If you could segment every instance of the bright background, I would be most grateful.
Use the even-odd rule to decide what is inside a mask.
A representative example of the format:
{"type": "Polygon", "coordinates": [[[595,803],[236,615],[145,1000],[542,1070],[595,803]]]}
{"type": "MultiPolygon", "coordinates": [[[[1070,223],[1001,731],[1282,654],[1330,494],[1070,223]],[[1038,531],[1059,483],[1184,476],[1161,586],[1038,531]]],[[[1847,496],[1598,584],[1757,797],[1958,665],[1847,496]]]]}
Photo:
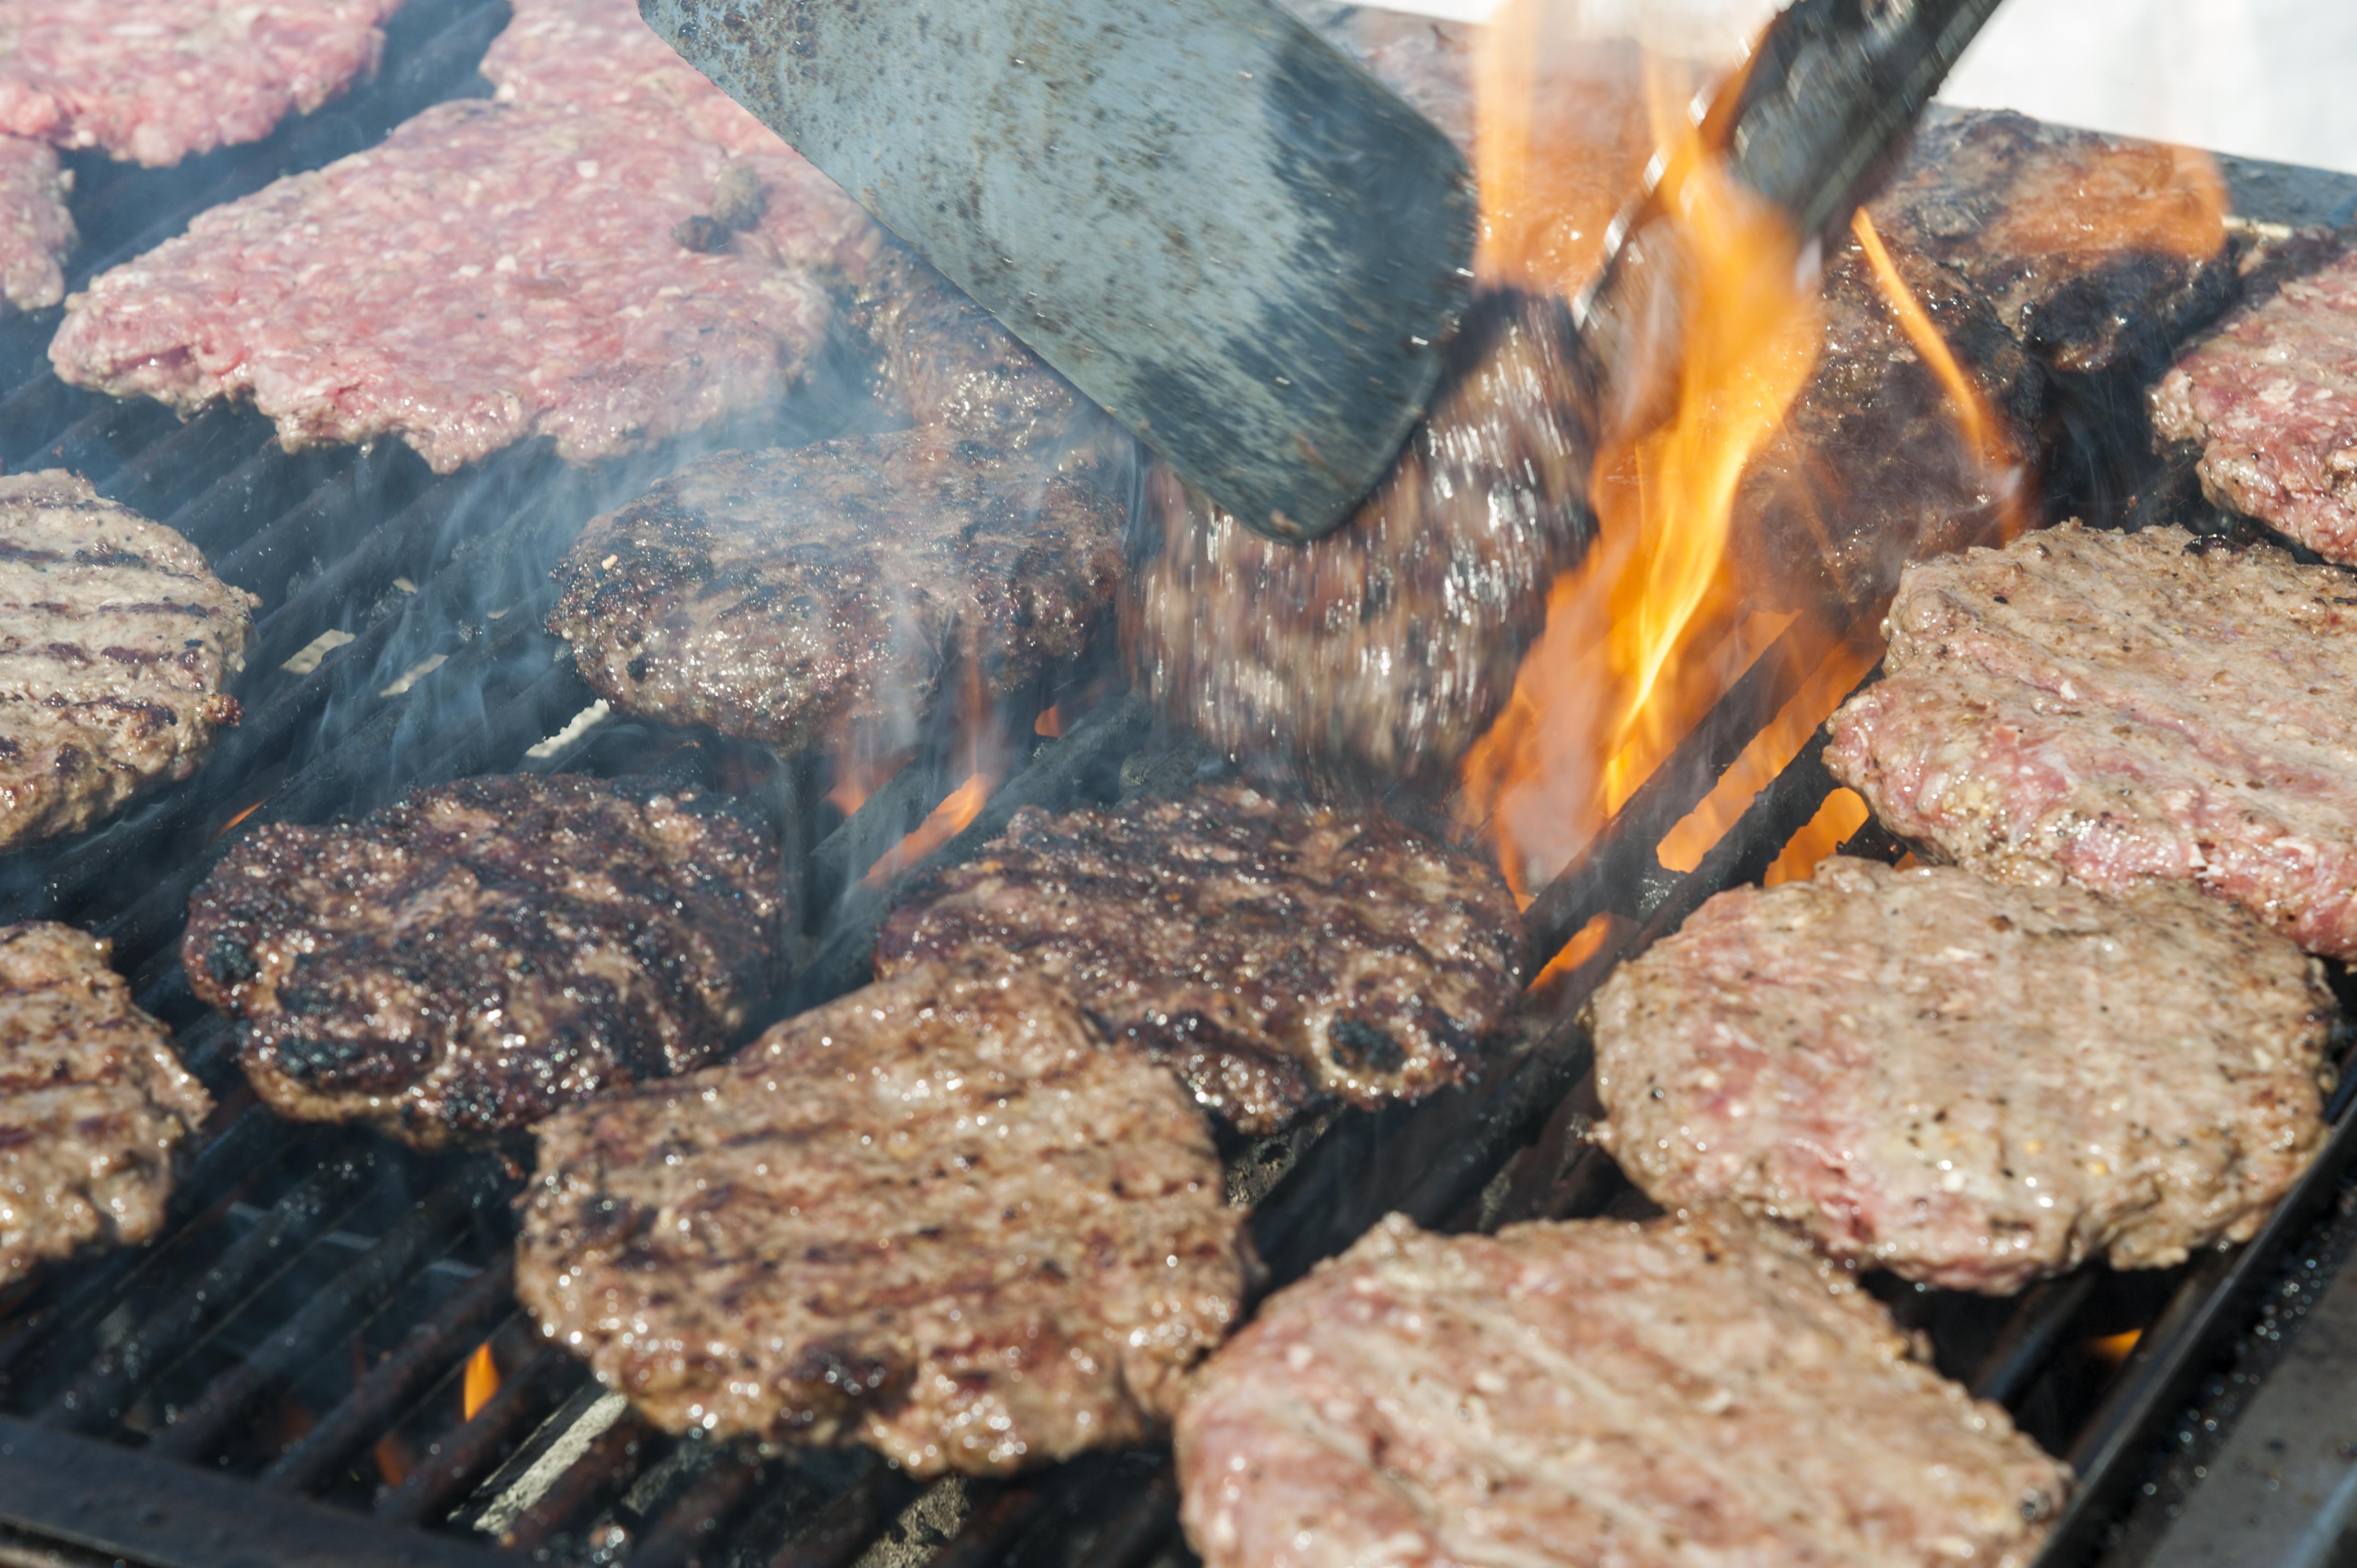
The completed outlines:
{"type": "MultiPolygon", "coordinates": [[[[1975,107],[2016,109],[2050,121],[2357,173],[2357,0],[2007,0],[1967,54],[1942,95],[1946,102],[1975,107]]],[[[1496,0],[1391,0],[1395,8],[1474,21],[1488,16],[1496,0]]],[[[1730,0],[1729,11],[1753,14],[1772,8],[1730,0]]]]}

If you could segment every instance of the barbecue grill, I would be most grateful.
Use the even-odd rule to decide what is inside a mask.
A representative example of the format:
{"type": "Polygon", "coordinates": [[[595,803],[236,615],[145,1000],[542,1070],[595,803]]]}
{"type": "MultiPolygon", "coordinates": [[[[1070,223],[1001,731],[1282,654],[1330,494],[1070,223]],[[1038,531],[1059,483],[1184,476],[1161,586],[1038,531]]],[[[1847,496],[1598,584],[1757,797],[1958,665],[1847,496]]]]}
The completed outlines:
{"type": "MultiPolygon", "coordinates": [[[[779,1454],[656,1433],[538,1332],[512,1302],[512,1198],[525,1173],[507,1153],[424,1155],[346,1127],[294,1127],[269,1117],[239,1081],[230,1026],[195,1003],[176,958],[188,895],[231,843],[261,823],[365,812],[413,787],[487,770],[652,771],[764,797],[786,825],[786,881],[802,949],[788,1009],[857,985],[895,876],[970,854],[1024,803],[1059,810],[1183,785],[1219,761],[1158,728],[1106,668],[1065,671],[996,715],[1013,765],[977,818],[908,867],[886,859],[963,779],[946,732],[847,815],[826,801],[826,762],[610,716],[544,629],[549,566],[579,525],[696,449],[807,440],[855,424],[866,406],[845,367],[828,364],[781,408],[640,460],[579,471],[531,445],[440,479],[400,448],[282,453],[252,413],[216,408],[191,419],[68,389],[45,366],[56,311],[0,324],[0,466],[70,467],[200,545],[222,577],[262,596],[239,726],[197,776],[91,832],[0,862],[0,918],[68,918],[109,937],[143,1006],[176,1027],[180,1054],[221,1101],[156,1242],[48,1272],[0,1309],[0,1562],[216,1568],[243,1563],[776,1564],[783,1568],[1125,1568],[1187,1563],[1167,1453],[1103,1454],[1009,1481],[915,1482],[861,1450],[779,1454]]],[[[1441,1229],[1627,1210],[1639,1200],[1609,1160],[1587,1146],[1588,1049],[1572,1016],[1604,975],[1725,887],[1760,877],[1835,789],[1811,740],[1689,871],[1665,869],[1655,851],[1811,677],[1821,640],[1772,644],[1527,914],[1534,971],[1577,939],[1578,961],[1555,964],[1478,1085],[1383,1114],[1341,1113],[1228,1150],[1232,1197],[1256,1203],[1254,1237],[1281,1285],[1395,1208],[1441,1229]]],[[[2147,1275],[2087,1269],[2005,1302],[1895,1285],[1883,1294],[1951,1373],[1998,1401],[2083,1478],[2045,1561],[2139,1563],[2203,1517],[2203,1478],[2233,1444],[2334,1437],[2330,1412],[2287,1411],[2276,1365],[2352,1367],[2295,1326],[2321,1299],[2325,1329],[2350,1315],[2330,1283],[2357,1236],[2355,1076],[2331,1100],[2329,1145],[2255,1241],[2147,1275]]],[[[363,146],[433,100],[486,91],[472,65],[507,18],[496,0],[414,0],[393,18],[380,76],[264,142],[153,173],[76,156],[74,284],[152,246],[204,208],[363,146]]],[[[2083,388],[2066,414],[2057,505],[2113,524],[2201,520],[2188,475],[2149,456],[2136,399],[2083,388]]],[[[2357,179],[2225,159],[2243,220],[2265,226],[2349,222],[2357,179]]],[[[2331,1543],[2350,1502],[2335,1472],[2278,1527],[2331,1543]]],[[[1844,847],[1890,860],[1902,851],[1869,822],[1844,847]]]]}

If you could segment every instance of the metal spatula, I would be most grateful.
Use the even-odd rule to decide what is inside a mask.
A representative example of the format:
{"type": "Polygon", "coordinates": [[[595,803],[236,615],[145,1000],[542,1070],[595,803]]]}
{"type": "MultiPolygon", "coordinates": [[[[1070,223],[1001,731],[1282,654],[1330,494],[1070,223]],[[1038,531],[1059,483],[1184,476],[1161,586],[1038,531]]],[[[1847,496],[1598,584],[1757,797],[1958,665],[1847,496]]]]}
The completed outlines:
{"type": "Polygon", "coordinates": [[[1071,381],[1239,516],[1277,537],[1313,538],[1341,521],[1386,469],[1430,397],[1471,280],[1475,205],[1467,166],[1446,136],[1270,0],[640,0],[644,17],[685,57],[839,183],[1071,381]]]}
{"type": "MultiPolygon", "coordinates": [[[[640,0],[642,14],[683,56],[830,175],[1082,390],[1246,523],[1277,538],[1313,539],[1340,523],[1387,469],[1436,388],[1443,344],[1468,300],[1476,209],[1464,161],[1442,134],[1271,0],[640,0]]],[[[1738,177],[1785,209],[1802,233],[1833,233],[1998,0],[1794,0],[1705,120],[1738,177]]],[[[1618,267],[1609,266],[1579,311],[1584,324],[1608,314],[1618,267]]]]}

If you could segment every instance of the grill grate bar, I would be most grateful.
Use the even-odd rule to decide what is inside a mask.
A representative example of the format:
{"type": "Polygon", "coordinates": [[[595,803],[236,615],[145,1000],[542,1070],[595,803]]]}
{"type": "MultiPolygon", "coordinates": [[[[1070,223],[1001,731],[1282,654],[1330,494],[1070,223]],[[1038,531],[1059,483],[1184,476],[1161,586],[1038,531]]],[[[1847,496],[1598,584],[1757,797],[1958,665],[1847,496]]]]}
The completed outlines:
{"type": "Polygon", "coordinates": [[[470,1417],[437,1442],[436,1453],[420,1464],[374,1510],[380,1521],[412,1526],[445,1515],[481,1477],[500,1464],[515,1445],[520,1429],[544,1417],[585,1380],[587,1373],[555,1348],[544,1345],[470,1417]]]}
{"type": "Polygon", "coordinates": [[[323,1484],[336,1468],[385,1431],[396,1412],[424,1391],[481,1339],[483,1326],[502,1315],[512,1319],[513,1251],[504,1250],[439,1312],[412,1327],[397,1348],[371,1370],[308,1433],[262,1473],[263,1484],[283,1490],[310,1490],[323,1484]]]}
{"type": "Polygon", "coordinates": [[[266,1391],[323,1353],[381,1308],[423,1265],[443,1251],[458,1222],[511,1190],[500,1163],[493,1156],[479,1156],[415,1206],[329,1286],[311,1300],[258,1348],[212,1382],[196,1402],[148,1444],[156,1455],[193,1462],[204,1456],[266,1391]]]}
{"type": "Polygon", "coordinates": [[[200,1335],[292,1260],[299,1251],[350,1211],[381,1161],[376,1148],[362,1143],[320,1163],[303,1182],[274,1207],[266,1220],[231,1246],[215,1263],[150,1316],[120,1344],[105,1351],[72,1386],[51,1401],[38,1417],[44,1428],[93,1433],[120,1421],[141,1388],[200,1335]]]}

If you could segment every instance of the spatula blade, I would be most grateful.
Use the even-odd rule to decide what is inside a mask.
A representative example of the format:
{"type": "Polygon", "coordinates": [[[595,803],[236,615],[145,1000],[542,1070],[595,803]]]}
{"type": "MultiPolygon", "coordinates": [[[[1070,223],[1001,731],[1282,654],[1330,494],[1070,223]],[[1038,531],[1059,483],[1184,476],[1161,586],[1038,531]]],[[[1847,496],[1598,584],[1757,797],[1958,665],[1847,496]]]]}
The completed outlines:
{"type": "Polygon", "coordinates": [[[1436,388],[1441,351],[1469,298],[1476,209],[1465,162],[1440,132],[1271,0],[640,0],[644,17],[688,59],[840,184],[1076,385],[1237,516],[1277,538],[1312,539],[1342,522],[1389,467],[1436,388]]]}

